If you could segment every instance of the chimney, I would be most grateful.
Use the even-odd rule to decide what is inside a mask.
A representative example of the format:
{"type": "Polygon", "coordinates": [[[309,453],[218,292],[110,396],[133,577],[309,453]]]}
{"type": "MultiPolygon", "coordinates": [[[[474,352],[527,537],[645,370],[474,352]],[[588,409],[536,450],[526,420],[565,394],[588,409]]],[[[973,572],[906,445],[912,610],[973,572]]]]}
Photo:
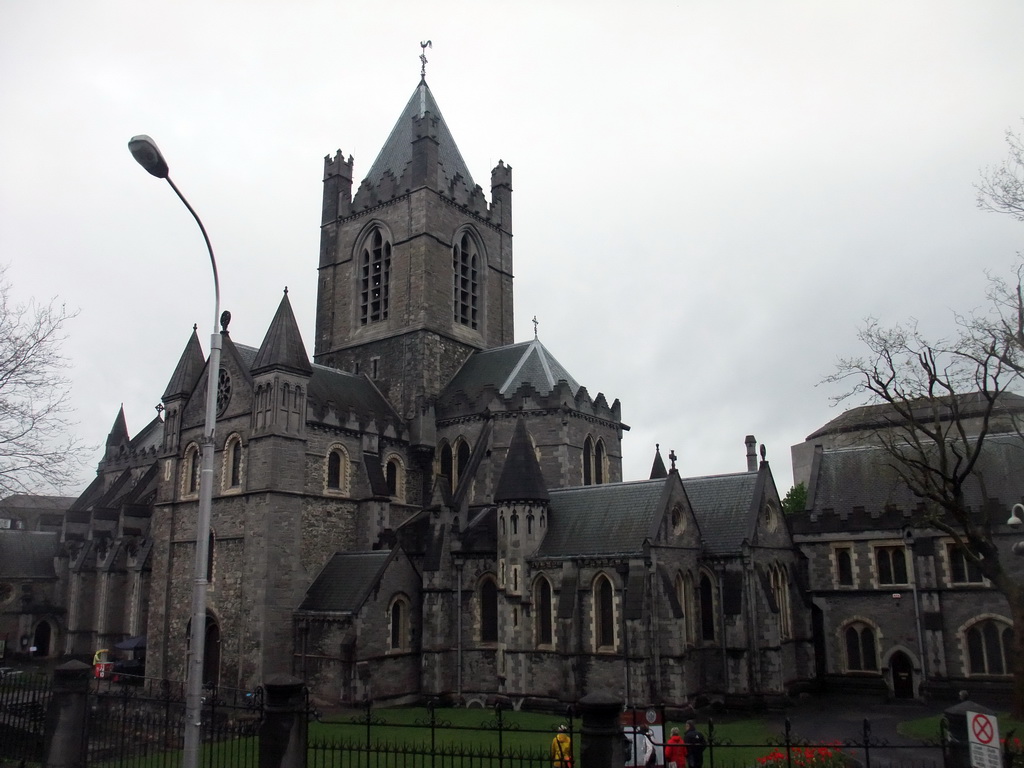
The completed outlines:
{"type": "Polygon", "coordinates": [[[746,450],[747,470],[749,472],[753,472],[757,471],[758,465],[757,461],[756,448],[757,444],[756,439],[753,435],[747,435],[745,439],[746,450]]]}

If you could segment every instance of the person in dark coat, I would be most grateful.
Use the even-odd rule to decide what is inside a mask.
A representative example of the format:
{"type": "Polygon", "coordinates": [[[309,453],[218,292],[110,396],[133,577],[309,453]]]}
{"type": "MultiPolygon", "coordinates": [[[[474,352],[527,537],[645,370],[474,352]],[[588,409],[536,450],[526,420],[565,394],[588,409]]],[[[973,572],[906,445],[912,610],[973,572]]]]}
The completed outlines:
{"type": "Polygon", "coordinates": [[[688,768],[702,768],[703,762],[703,753],[707,743],[706,739],[703,734],[696,729],[696,724],[694,720],[689,720],[686,724],[686,729],[683,737],[683,741],[686,746],[686,750],[687,764],[688,768]]]}

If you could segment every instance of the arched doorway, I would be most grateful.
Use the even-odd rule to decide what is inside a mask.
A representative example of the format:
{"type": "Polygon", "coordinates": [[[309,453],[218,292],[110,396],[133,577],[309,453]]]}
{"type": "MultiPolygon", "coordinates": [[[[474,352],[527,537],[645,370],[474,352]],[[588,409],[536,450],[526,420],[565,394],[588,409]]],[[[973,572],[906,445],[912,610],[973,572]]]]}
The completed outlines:
{"type": "Polygon", "coordinates": [[[219,685],[219,676],[221,653],[221,634],[217,623],[212,617],[207,616],[204,660],[203,667],[203,684],[219,685]]]}
{"type": "Polygon", "coordinates": [[[898,699],[914,699],[913,665],[906,653],[899,651],[892,655],[889,665],[892,676],[894,697],[898,699]]]}
{"type": "Polygon", "coordinates": [[[32,646],[33,650],[32,655],[40,657],[49,657],[51,652],[52,632],[52,627],[48,621],[44,620],[39,622],[35,630],[32,646]]]}

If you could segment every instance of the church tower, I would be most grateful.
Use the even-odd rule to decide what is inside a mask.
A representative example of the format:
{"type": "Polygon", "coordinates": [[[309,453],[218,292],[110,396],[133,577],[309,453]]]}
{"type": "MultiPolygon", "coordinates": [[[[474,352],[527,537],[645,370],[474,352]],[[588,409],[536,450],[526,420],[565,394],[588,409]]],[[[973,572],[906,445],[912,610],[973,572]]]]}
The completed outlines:
{"type": "Polygon", "coordinates": [[[473,351],[512,343],[513,331],[511,204],[511,168],[500,161],[491,174],[491,204],[471,175],[423,77],[356,194],[352,195],[353,161],[339,153],[325,158],[324,187],[314,361],[348,372],[368,375],[405,419],[430,409],[436,396],[473,351]]]}

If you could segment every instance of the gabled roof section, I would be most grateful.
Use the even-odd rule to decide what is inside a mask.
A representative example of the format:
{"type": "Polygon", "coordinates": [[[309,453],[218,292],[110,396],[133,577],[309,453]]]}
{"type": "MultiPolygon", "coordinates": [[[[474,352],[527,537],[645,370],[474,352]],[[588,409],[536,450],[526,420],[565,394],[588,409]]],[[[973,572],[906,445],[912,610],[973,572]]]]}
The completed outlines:
{"type": "Polygon", "coordinates": [[[449,188],[458,176],[471,190],[475,186],[472,177],[435,100],[425,80],[421,80],[398,119],[392,131],[373,164],[364,182],[376,186],[385,180],[385,175],[391,175],[396,182],[401,179],[413,158],[413,141],[415,137],[415,119],[422,118],[427,112],[437,120],[437,134],[439,169],[442,176],[442,188],[449,188]]]}
{"type": "Polygon", "coordinates": [[[700,529],[705,550],[711,554],[734,554],[740,552],[743,541],[751,535],[753,525],[756,520],[756,493],[761,472],[744,472],[731,474],[690,478],[683,479],[682,482],[700,529]]]}
{"type": "Polygon", "coordinates": [[[461,391],[472,397],[487,386],[493,387],[503,396],[509,395],[525,385],[529,385],[541,395],[549,394],[561,379],[567,382],[574,397],[581,386],[551,354],[538,339],[530,341],[477,352],[469,357],[442,394],[442,398],[461,391]]]}
{"type": "Polygon", "coordinates": [[[205,365],[205,360],[195,326],[193,331],[162,396],[162,400],[170,400],[180,397],[187,397],[192,393],[205,365]]]}
{"type": "Polygon", "coordinates": [[[46,579],[55,578],[54,561],[59,545],[59,537],[57,533],[20,530],[5,530],[0,533],[0,579],[46,579]]]}
{"type": "Polygon", "coordinates": [[[335,553],[308,589],[299,610],[306,611],[344,613],[355,613],[361,607],[392,556],[391,551],[382,550],[356,553],[335,553]]]}
{"type": "Polygon", "coordinates": [[[498,503],[508,501],[547,501],[549,498],[536,454],[525,424],[525,420],[521,416],[516,422],[514,430],[494,495],[494,501],[498,503]]]}
{"type": "Polygon", "coordinates": [[[537,553],[538,557],[564,557],[594,555],[624,555],[642,553],[644,541],[650,536],[657,517],[663,512],[666,479],[588,486],[550,491],[548,530],[537,553]]]}
{"type": "Polygon", "coordinates": [[[281,369],[309,376],[312,370],[288,297],[286,289],[275,315],[253,363],[252,370],[254,374],[266,369],[281,369]]]}

